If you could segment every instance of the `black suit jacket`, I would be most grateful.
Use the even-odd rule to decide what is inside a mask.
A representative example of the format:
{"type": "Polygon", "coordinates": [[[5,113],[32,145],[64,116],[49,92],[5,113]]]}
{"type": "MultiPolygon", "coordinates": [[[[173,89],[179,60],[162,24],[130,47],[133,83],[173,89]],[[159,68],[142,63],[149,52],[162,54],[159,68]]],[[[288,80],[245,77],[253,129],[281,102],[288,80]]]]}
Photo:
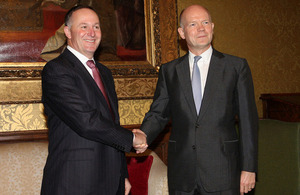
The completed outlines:
{"type": "Polygon", "coordinates": [[[201,183],[206,190],[211,192],[239,188],[240,170],[257,172],[257,141],[258,119],[251,73],[246,60],[244,59],[232,56],[213,50],[206,83],[201,107],[199,115],[197,115],[192,92],[191,81],[188,58],[188,54],[180,58],[163,65],[160,69],[158,81],[152,105],[143,122],[141,128],[148,136],[148,143],[151,143],[155,137],[159,134],[171,117],[172,123],[172,128],[168,146],[168,176],[169,188],[173,190],[186,191],[190,191],[195,187],[196,183],[197,174],[199,174],[201,183]],[[239,116],[239,134],[236,130],[236,116],[239,116]]]}
{"type": "Polygon", "coordinates": [[[79,194],[116,194],[120,184],[123,188],[125,178],[128,173],[125,158],[124,151],[129,152],[132,146],[133,136],[132,132],[121,127],[119,123],[118,105],[113,78],[109,69],[101,64],[95,63],[99,70],[110,101],[111,106],[114,113],[115,119],[113,120],[108,106],[105,99],[97,85],[91,76],[79,60],[67,49],[59,56],[59,57],[47,63],[44,68],[42,74],[43,103],[47,117],[49,132],[49,152],[44,171],[41,194],[57,195],[66,194],[74,195],[79,194]]]}

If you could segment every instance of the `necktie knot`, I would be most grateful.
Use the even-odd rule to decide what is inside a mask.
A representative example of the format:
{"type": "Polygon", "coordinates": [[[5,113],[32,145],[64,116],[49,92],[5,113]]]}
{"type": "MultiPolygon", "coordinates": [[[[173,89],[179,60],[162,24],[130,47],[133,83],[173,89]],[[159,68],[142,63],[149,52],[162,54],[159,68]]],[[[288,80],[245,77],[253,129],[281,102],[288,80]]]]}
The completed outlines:
{"type": "Polygon", "coordinates": [[[195,56],[194,59],[194,64],[196,64],[201,58],[201,56],[195,56]]]}
{"type": "Polygon", "coordinates": [[[92,69],[94,69],[95,68],[95,64],[93,60],[89,60],[85,63],[92,69]]]}

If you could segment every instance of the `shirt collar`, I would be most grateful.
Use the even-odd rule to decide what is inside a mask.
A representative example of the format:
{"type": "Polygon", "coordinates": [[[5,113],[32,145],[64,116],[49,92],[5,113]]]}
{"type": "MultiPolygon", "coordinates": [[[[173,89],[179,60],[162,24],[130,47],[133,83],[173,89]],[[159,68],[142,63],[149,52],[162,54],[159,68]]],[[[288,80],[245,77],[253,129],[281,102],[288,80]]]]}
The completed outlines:
{"type": "MultiPolygon", "coordinates": [[[[200,55],[202,57],[200,58],[207,62],[208,60],[209,62],[212,55],[212,51],[213,52],[212,46],[210,46],[207,50],[200,55]]],[[[192,63],[194,61],[194,57],[197,56],[190,51],[189,52],[189,59],[192,63]]]]}
{"type": "Polygon", "coordinates": [[[67,49],[75,55],[81,62],[81,63],[85,65],[88,60],[93,60],[94,62],[95,64],[95,62],[94,58],[90,59],[85,56],[70,46],[68,44],[67,49]]]}

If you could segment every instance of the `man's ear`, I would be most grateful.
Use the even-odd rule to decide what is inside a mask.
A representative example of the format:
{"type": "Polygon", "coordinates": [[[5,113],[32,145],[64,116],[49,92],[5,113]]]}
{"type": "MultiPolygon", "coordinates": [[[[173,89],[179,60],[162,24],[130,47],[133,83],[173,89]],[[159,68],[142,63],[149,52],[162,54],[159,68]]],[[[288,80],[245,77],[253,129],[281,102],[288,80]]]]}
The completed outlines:
{"type": "Polygon", "coordinates": [[[178,32],[181,38],[184,39],[185,39],[185,37],[184,32],[182,27],[179,27],[178,30],[178,32]]]}
{"type": "Polygon", "coordinates": [[[70,28],[67,26],[64,27],[64,32],[67,38],[70,39],[71,39],[71,35],[70,28]]]}

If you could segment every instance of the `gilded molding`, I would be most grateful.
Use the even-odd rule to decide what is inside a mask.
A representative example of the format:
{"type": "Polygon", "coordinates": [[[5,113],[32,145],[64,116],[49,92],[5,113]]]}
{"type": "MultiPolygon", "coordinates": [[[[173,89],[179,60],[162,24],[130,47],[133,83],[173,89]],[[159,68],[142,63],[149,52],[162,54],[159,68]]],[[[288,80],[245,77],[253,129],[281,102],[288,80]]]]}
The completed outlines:
{"type": "Polygon", "coordinates": [[[111,71],[114,78],[125,77],[142,77],[140,76],[147,77],[153,77],[157,76],[157,71],[150,65],[108,65],[108,67],[111,71]]]}
{"type": "Polygon", "coordinates": [[[18,62],[20,63],[9,62],[5,63],[1,62],[0,65],[0,80],[10,80],[37,79],[41,78],[41,74],[43,67],[45,63],[41,62],[31,62],[33,63],[27,62],[18,62]]]}
{"type": "MultiPolygon", "coordinates": [[[[42,130],[47,129],[46,120],[44,113],[44,106],[40,103],[35,103],[31,104],[12,104],[0,105],[0,132],[30,131],[37,130],[42,130]]],[[[145,114],[149,109],[152,102],[152,99],[146,99],[142,100],[119,100],[119,107],[120,121],[121,125],[141,124],[145,114]]]]}
{"type": "Polygon", "coordinates": [[[157,79],[158,78],[118,78],[116,79],[115,80],[115,84],[116,90],[119,100],[130,99],[136,99],[140,98],[147,99],[152,99],[156,87],[157,79]]]}
{"type": "Polygon", "coordinates": [[[159,29],[160,24],[159,9],[160,9],[159,2],[160,4],[159,0],[153,0],[152,10],[153,16],[153,25],[154,41],[154,45],[155,49],[154,53],[156,61],[155,62],[155,68],[158,69],[161,64],[161,40],[160,27],[159,29]]]}
{"type": "Polygon", "coordinates": [[[147,113],[149,109],[152,102],[152,99],[144,100],[120,100],[119,103],[119,109],[120,121],[121,125],[141,124],[145,115],[146,111],[147,113]]]}
{"type": "Polygon", "coordinates": [[[24,102],[30,102],[34,101],[36,102],[41,100],[42,93],[41,84],[41,80],[2,80],[0,86],[0,91],[4,92],[6,92],[1,94],[0,99],[1,104],[24,102]]]}
{"type": "MultiPolygon", "coordinates": [[[[6,92],[0,96],[0,105],[11,104],[22,104],[41,103],[42,90],[41,85],[41,80],[6,80],[2,81],[1,80],[0,91],[6,92]]],[[[122,77],[118,77],[114,79],[116,90],[117,95],[119,100],[140,99],[152,99],[156,86],[157,81],[157,77],[134,77],[130,78],[122,77]]]]}
{"type": "Polygon", "coordinates": [[[165,33],[161,33],[161,36],[159,40],[161,40],[160,46],[161,50],[161,63],[166,63],[175,59],[178,58],[179,54],[179,48],[177,28],[178,28],[177,19],[177,1],[175,0],[170,0],[166,1],[164,0],[160,0],[160,11],[165,14],[161,15],[160,16],[160,31],[165,33]]]}
{"type": "MultiPolygon", "coordinates": [[[[107,65],[110,69],[111,70],[114,77],[138,77],[142,76],[149,77],[157,76],[157,71],[151,65],[147,65],[141,64],[143,65],[107,65]]],[[[0,80],[6,80],[35,79],[39,79],[41,78],[42,68],[40,67],[32,67],[25,69],[14,69],[2,68],[0,63],[0,80]]]]}
{"type": "Polygon", "coordinates": [[[0,78],[3,79],[16,79],[33,78],[40,78],[41,76],[41,70],[39,69],[33,69],[29,70],[0,70],[0,78]]]}

